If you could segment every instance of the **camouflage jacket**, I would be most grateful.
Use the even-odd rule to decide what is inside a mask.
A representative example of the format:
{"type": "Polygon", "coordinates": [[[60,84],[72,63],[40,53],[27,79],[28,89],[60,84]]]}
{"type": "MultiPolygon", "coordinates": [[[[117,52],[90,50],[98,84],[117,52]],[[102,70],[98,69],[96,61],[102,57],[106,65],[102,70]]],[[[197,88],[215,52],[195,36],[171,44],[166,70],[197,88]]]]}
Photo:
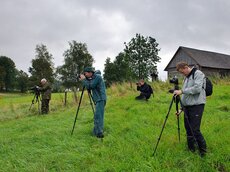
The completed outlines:
{"type": "Polygon", "coordinates": [[[51,99],[51,90],[52,90],[50,85],[48,82],[41,87],[40,88],[42,99],[51,99]]]}

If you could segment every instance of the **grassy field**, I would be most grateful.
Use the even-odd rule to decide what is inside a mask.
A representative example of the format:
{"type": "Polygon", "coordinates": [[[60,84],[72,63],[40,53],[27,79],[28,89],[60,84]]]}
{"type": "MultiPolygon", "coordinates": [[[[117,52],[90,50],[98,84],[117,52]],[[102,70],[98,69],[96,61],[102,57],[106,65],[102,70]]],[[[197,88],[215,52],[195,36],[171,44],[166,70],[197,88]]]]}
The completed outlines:
{"type": "Polygon", "coordinates": [[[153,158],[152,155],[170,104],[173,95],[166,91],[173,86],[163,82],[151,84],[155,90],[155,96],[148,101],[135,101],[134,98],[139,93],[128,84],[119,85],[113,86],[107,90],[108,99],[105,111],[105,137],[103,141],[92,136],[91,132],[93,127],[93,116],[87,95],[83,99],[75,129],[73,136],[70,134],[73,124],[78,104],[73,101],[73,95],[69,93],[67,106],[65,106],[63,101],[64,95],[60,93],[52,94],[52,99],[50,103],[50,107],[51,111],[49,115],[38,115],[37,103],[32,108],[29,112],[29,108],[34,95],[30,94],[23,95],[19,94],[0,94],[0,171],[7,172],[20,171],[45,171],[109,171],[178,171],[209,172],[220,171],[225,172],[230,171],[230,82],[216,81],[219,85],[214,85],[214,94],[210,97],[208,97],[202,122],[201,129],[208,145],[208,153],[203,159],[197,153],[191,153],[186,150],[186,143],[185,132],[183,124],[183,116],[180,117],[181,141],[178,141],[177,124],[177,120],[175,116],[175,103],[173,106],[167,122],[156,153],[153,158]]]}

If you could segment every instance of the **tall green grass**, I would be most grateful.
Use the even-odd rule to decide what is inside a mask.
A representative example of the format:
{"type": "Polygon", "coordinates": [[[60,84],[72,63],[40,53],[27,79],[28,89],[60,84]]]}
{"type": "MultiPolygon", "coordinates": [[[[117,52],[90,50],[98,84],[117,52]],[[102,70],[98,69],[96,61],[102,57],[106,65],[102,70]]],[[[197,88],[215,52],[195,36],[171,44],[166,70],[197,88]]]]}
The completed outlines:
{"type": "Polygon", "coordinates": [[[230,133],[229,129],[230,115],[230,85],[228,81],[221,81],[221,84],[214,84],[214,94],[210,97],[208,97],[202,122],[201,129],[207,142],[208,150],[206,157],[200,158],[197,152],[192,154],[186,150],[186,144],[185,131],[183,125],[183,116],[180,117],[181,141],[178,141],[177,126],[177,121],[175,115],[175,103],[173,106],[167,122],[156,153],[156,156],[152,157],[153,150],[157,141],[173,95],[167,91],[174,86],[164,82],[155,82],[151,84],[155,91],[154,96],[148,101],[137,101],[133,98],[139,94],[136,90],[135,84],[126,83],[118,85],[114,85],[107,89],[108,99],[105,111],[105,137],[103,141],[92,136],[93,120],[93,116],[89,101],[86,92],[84,96],[73,136],[70,135],[72,128],[78,104],[74,100],[72,94],[68,93],[68,101],[67,106],[64,106],[64,93],[52,94],[52,99],[50,103],[50,107],[51,111],[49,115],[38,115],[37,104],[33,106],[31,111],[28,110],[34,95],[8,94],[0,94],[0,171],[189,171],[209,171],[230,171],[230,133]]]}

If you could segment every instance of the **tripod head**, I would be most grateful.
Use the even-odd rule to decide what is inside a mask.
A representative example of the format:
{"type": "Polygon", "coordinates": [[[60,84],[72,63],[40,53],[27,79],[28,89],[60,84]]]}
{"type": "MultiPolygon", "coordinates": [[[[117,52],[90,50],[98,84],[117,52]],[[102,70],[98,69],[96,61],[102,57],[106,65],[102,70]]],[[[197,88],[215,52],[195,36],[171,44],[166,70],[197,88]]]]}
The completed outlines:
{"type": "Polygon", "coordinates": [[[38,97],[40,96],[40,87],[36,85],[30,88],[30,89],[34,94],[37,98],[38,97]]]}
{"type": "Polygon", "coordinates": [[[173,78],[169,80],[169,82],[174,84],[174,88],[169,90],[170,93],[174,93],[175,90],[179,90],[179,84],[177,76],[174,76],[173,78]]]}
{"type": "Polygon", "coordinates": [[[38,103],[38,110],[40,114],[40,102],[38,101],[41,101],[40,94],[41,94],[40,91],[40,87],[38,86],[33,86],[35,87],[31,87],[30,89],[30,91],[31,89],[34,94],[34,98],[33,96],[32,102],[30,106],[29,110],[31,110],[33,104],[38,103]]]}

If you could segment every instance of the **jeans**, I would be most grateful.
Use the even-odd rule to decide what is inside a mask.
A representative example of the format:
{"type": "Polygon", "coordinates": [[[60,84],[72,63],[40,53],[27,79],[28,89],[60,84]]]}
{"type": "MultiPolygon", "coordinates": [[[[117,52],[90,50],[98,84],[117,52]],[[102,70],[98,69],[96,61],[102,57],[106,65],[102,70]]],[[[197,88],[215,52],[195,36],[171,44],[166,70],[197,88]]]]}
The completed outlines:
{"type": "Polygon", "coordinates": [[[96,104],[94,118],[94,127],[93,131],[94,135],[97,135],[95,136],[102,134],[103,134],[104,122],[104,109],[106,102],[107,101],[100,101],[96,102],[96,104]]]}

